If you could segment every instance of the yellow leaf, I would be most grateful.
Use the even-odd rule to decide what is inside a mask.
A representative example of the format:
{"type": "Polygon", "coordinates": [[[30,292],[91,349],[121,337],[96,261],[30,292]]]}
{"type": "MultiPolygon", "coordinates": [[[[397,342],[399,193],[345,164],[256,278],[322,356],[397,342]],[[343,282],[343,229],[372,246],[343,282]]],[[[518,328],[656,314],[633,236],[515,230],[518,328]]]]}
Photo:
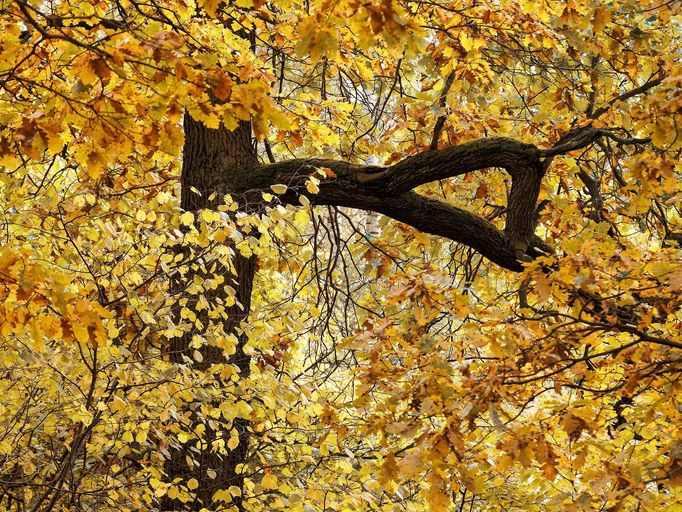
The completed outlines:
{"type": "Polygon", "coordinates": [[[237,436],[231,436],[229,440],[228,441],[227,445],[230,450],[233,450],[237,448],[239,444],[239,437],[237,436]]]}
{"type": "Polygon", "coordinates": [[[317,194],[319,191],[319,180],[311,176],[307,182],[306,183],[306,188],[309,193],[313,194],[317,194]]]}
{"type": "Polygon", "coordinates": [[[265,489],[268,489],[273,490],[278,488],[278,480],[276,476],[272,474],[268,474],[263,477],[261,484],[265,489]]]}
{"type": "Polygon", "coordinates": [[[601,32],[602,30],[611,19],[611,12],[607,9],[600,6],[595,11],[593,21],[593,33],[596,34],[601,32]]]}
{"type": "Polygon", "coordinates": [[[655,122],[653,132],[651,138],[654,145],[660,147],[667,145],[668,141],[674,136],[675,130],[667,123],[660,119],[655,122]]]}
{"type": "Polygon", "coordinates": [[[83,326],[79,321],[71,322],[71,329],[77,341],[81,343],[85,343],[89,342],[90,338],[89,336],[87,327],[83,326]]]}
{"type": "Polygon", "coordinates": [[[199,7],[203,8],[203,9],[208,15],[212,17],[216,16],[217,10],[223,0],[201,0],[197,2],[199,7]]]}
{"type": "Polygon", "coordinates": [[[418,306],[415,310],[414,314],[417,325],[422,326],[426,325],[427,321],[426,314],[423,308],[419,307],[418,306]]]}
{"type": "Polygon", "coordinates": [[[424,491],[424,496],[431,511],[446,511],[452,502],[447,491],[447,486],[445,480],[434,471],[429,478],[429,488],[424,491]]]}
{"type": "Polygon", "coordinates": [[[194,220],[194,214],[191,212],[184,212],[180,217],[180,221],[182,225],[190,226],[193,224],[194,220]]]}
{"type": "Polygon", "coordinates": [[[465,32],[461,32],[459,37],[460,43],[465,51],[470,52],[473,47],[474,40],[465,32]]]}
{"type": "Polygon", "coordinates": [[[208,209],[203,209],[205,210],[202,210],[200,215],[202,219],[203,220],[208,223],[211,223],[216,221],[220,219],[220,215],[216,212],[212,210],[208,209]]]}

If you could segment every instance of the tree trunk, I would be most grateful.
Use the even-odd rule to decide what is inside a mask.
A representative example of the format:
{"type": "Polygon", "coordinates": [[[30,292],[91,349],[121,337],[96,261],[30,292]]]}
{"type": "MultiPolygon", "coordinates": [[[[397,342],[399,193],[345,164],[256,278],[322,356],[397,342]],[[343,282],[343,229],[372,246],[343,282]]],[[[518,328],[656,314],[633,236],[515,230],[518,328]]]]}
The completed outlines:
{"type": "MultiPolygon", "coordinates": [[[[186,211],[196,212],[206,208],[214,208],[223,202],[225,194],[235,193],[235,183],[244,182],[246,173],[258,163],[252,139],[250,122],[242,122],[236,130],[231,132],[224,128],[210,129],[186,114],[184,120],[185,137],[181,183],[181,208],[186,211]]],[[[194,501],[185,503],[166,497],[161,504],[162,510],[191,510],[212,509],[212,496],[217,490],[235,486],[242,489],[243,477],[237,474],[236,467],[246,461],[249,433],[247,420],[236,418],[231,424],[223,421],[220,428],[212,429],[207,425],[203,436],[206,441],[197,452],[196,440],[171,447],[171,459],[167,461],[165,468],[169,481],[180,477],[184,484],[194,478],[200,486],[192,492],[196,494],[194,501]],[[218,438],[219,430],[223,430],[221,438],[228,440],[231,428],[239,433],[239,446],[225,455],[212,450],[212,441],[218,438]],[[191,465],[187,460],[195,460],[191,465]]],[[[226,358],[222,348],[205,344],[200,350],[202,361],[190,363],[196,370],[208,370],[212,365],[228,363],[237,366],[241,378],[249,375],[250,357],[243,352],[247,337],[239,332],[239,327],[249,314],[255,267],[255,257],[245,258],[236,251],[233,261],[235,272],[231,273],[222,261],[206,264],[205,268],[216,265],[211,274],[222,273],[225,278],[224,283],[235,288],[237,304],[225,308],[221,327],[226,335],[236,335],[238,342],[235,353],[226,358]]],[[[200,270],[191,268],[186,274],[171,277],[171,287],[177,301],[183,297],[187,299],[186,307],[196,312],[197,318],[205,326],[218,320],[208,318],[208,310],[196,311],[197,296],[186,293],[185,289],[195,276],[205,277],[200,270]]],[[[194,332],[191,328],[181,336],[170,340],[170,361],[185,365],[192,356],[190,345],[194,332]]],[[[227,295],[222,285],[214,290],[206,290],[203,294],[212,307],[222,304],[227,295]]],[[[248,203],[243,195],[239,200],[242,212],[248,208],[254,209],[254,202],[248,203]]],[[[242,510],[241,497],[234,497],[231,504],[242,510]]],[[[179,249],[188,259],[190,247],[179,249]]],[[[175,316],[180,324],[179,306],[175,316]]],[[[195,424],[201,423],[193,414],[195,424]]]]}

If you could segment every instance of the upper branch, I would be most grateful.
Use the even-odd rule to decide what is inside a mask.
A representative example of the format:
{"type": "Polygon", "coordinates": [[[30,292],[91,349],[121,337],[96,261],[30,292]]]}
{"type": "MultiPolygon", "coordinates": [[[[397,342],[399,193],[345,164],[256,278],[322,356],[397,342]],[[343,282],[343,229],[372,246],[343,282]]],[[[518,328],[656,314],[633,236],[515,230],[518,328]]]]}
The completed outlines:
{"type": "Polygon", "coordinates": [[[282,201],[295,203],[299,193],[306,195],[312,204],[342,206],[378,212],[410,225],[422,231],[445,237],[473,248],[488,259],[509,270],[520,271],[523,267],[522,263],[552,251],[551,247],[534,234],[537,218],[536,206],[544,173],[554,157],[587,147],[603,137],[611,138],[620,144],[644,144],[648,139],[624,138],[607,129],[592,127],[588,125],[569,132],[551,148],[542,150],[533,145],[502,137],[482,139],[441,149],[431,150],[408,157],[391,166],[361,165],[330,159],[296,159],[258,166],[243,173],[242,183],[234,183],[234,190],[238,192],[265,188],[278,183],[288,185],[291,191],[282,196],[282,201]],[[442,202],[415,193],[412,189],[427,183],[491,167],[502,168],[513,178],[506,211],[505,229],[501,231],[481,216],[442,202]],[[307,180],[321,168],[329,169],[328,179],[321,181],[318,194],[307,193],[305,185],[307,180]]]}
{"type": "Polygon", "coordinates": [[[297,192],[307,196],[313,204],[342,206],[378,212],[432,234],[443,236],[471,247],[492,261],[505,268],[516,271],[522,270],[522,263],[552,249],[534,235],[535,209],[543,173],[539,150],[534,146],[507,138],[488,138],[437,150],[432,150],[409,157],[391,166],[360,165],[332,159],[297,159],[264,165],[244,173],[243,183],[235,184],[235,190],[245,192],[251,189],[265,189],[270,185],[279,183],[288,185],[292,191],[282,196],[283,201],[296,202],[297,192]],[[420,185],[490,167],[504,168],[513,178],[504,232],[479,215],[411,191],[420,185]],[[320,168],[330,169],[329,178],[321,181],[318,194],[309,194],[303,185],[320,168]]]}
{"type": "Polygon", "coordinates": [[[527,144],[508,138],[499,137],[482,139],[437,150],[431,150],[408,157],[397,163],[390,166],[358,165],[336,160],[322,159],[296,159],[270,164],[264,167],[263,171],[273,178],[277,177],[282,179],[277,183],[285,183],[295,176],[307,176],[318,168],[329,168],[335,173],[337,182],[358,193],[370,193],[376,195],[393,196],[407,192],[423,184],[464,174],[485,168],[496,167],[504,168],[513,176],[515,172],[539,164],[540,152],[534,145],[527,144]]]}

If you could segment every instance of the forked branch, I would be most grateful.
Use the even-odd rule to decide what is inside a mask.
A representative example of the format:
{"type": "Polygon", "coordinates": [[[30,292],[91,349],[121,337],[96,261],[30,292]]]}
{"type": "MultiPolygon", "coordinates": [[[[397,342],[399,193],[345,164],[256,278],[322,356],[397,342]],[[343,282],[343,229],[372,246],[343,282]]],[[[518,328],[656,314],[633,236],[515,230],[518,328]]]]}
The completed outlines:
{"type": "Polygon", "coordinates": [[[255,189],[265,189],[274,184],[286,184],[291,191],[281,197],[284,202],[296,203],[298,194],[306,195],[312,204],[341,206],[378,212],[428,233],[445,237],[473,248],[485,257],[504,268],[514,271],[522,271],[524,263],[552,251],[551,247],[534,234],[536,222],[536,206],[544,173],[551,159],[555,156],[586,147],[602,137],[618,138],[620,143],[642,143],[641,139],[622,139],[608,130],[587,127],[577,130],[552,148],[545,150],[508,138],[486,138],[437,150],[431,150],[411,156],[391,166],[360,165],[334,159],[296,159],[259,166],[246,173],[243,187],[235,187],[241,192],[255,189]],[[507,207],[505,229],[500,230],[481,216],[449,204],[420,195],[412,190],[421,185],[486,168],[502,168],[511,176],[512,184],[507,207]],[[310,194],[305,187],[306,181],[321,168],[328,169],[329,178],[321,181],[317,194],[310,194]]]}

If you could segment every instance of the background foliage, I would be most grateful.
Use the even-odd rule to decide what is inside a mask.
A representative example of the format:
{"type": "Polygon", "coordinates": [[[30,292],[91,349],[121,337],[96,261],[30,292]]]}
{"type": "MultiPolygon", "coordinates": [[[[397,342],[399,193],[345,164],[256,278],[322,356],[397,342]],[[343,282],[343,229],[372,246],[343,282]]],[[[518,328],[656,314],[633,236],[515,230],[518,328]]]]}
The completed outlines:
{"type": "MultiPolygon", "coordinates": [[[[0,502],[6,510],[148,510],[164,495],[191,502],[197,481],[170,481],[162,468],[176,442],[208,443],[218,452],[238,448],[236,429],[208,441],[204,433],[218,420],[250,419],[252,431],[245,486],[217,490],[210,510],[229,510],[233,496],[244,494],[246,510],[538,510],[681,510],[682,462],[680,384],[680,146],[680,2],[501,1],[323,0],[150,1],[15,1],[0,2],[0,237],[0,502]],[[490,136],[508,136],[545,148],[558,147],[570,131],[589,126],[607,133],[584,148],[555,157],[542,185],[538,232],[556,249],[517,275],[490,264],[470,249],[375,215],[343,209],[280,205],[281,185],[262,194],[268,210],[262,215],[237,214],[233,197],[216,198],[221,207],[192,214],[178,209],[183,112],[213,128],[251,119],[262,160],[315,156],[387,164],[428,149],[490,136]],[[219,286],[231,291],[231,277],[214,273],[216,258],[228,265],[236,252],[258,255],[258,274],[250,318],[242,325],[253,360],[250,378],[239,378],[232,364],[197,369],[206,343],[234,353],[236,338],[223,332],[217,320],[228,306],[205,299],[219,286]],[[166,340],[189,330],[195,350],[184,366],[169,363],[166,340]],[[170,289],[168,277],[188,274],[196,268],[183,293],[170,289]],[[217,322],[201,323],[195,311],[208,310],[217,322]],[[191,260],[181,258],[179,246],[192,247],[191,260]]],[[[463,206],[499,224],[509,189],[507,176],[493,169],[422,186],[421,193],[463,206]]],[[[331,175],[322,170],[308,180],[309,193],[331,175]]]]}

